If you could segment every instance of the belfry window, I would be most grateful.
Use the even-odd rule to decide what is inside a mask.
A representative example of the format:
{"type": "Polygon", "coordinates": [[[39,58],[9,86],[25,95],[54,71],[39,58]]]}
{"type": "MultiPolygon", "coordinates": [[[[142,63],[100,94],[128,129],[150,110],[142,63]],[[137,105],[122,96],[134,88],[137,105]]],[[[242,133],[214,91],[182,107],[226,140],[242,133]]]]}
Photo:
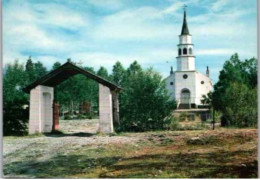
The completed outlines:
{"type": "Polygon", "coordinates": [[[189,48],[189,54],[192,54],[192,48],[189,48]]]}
{"type": "Polygon", "coordinates": [[[183,54],[186,55],[187,53],[187,48],[184,48],[183,50],[183,54]]]}
{"type": "Polygon", "coordinates": [[[181,55],[182,50],[180,49],[182,48],[179,48],[178,53],[178,55],[181,55]]]}

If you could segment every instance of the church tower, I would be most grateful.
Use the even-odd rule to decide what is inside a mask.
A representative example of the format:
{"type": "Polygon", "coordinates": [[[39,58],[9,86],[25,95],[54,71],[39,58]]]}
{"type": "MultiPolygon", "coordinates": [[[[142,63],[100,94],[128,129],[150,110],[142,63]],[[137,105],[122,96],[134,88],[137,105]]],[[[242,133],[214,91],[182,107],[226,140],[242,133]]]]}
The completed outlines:
{"type": "Polygon", "coordinates": [[[189,32],[186,14],[186,10],[184,7],[184,13],[181,33],[179,36],[178,52],[177,61],[177,70],[173,72],[173,68],[171,67],[170,75],[166,79],[168,94],[171,100],[175,100],[177,104],[177,109],[195,109],[204,108],[205,106],[201,101],[203,95],[207,95],[213,88],[211,80],[209,76],[209,68],[207,67],[206,75],[201,73],[197,71],[195,67],[195,59],[193,46],[190,32],[189,32]]]}
{"type": "Polygon", "coordinates": [[[177,71],[194,71],[195,69],[195,57],[193,51],[193,46],[192,42],[191,35],[189,32],[186,16],[186,10],[184,7],[184,15],[182,28],[181,35],[179,35],[178,53],[177,60],[177,71]]]}

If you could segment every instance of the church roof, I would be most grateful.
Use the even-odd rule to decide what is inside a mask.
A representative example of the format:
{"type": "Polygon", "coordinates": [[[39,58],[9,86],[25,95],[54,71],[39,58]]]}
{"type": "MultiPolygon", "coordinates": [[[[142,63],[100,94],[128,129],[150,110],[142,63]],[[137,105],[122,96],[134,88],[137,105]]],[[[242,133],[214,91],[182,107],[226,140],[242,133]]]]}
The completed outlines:
{"type": "Polygon", "coordinates": [[[190,35],[189,32],[188,26],[186,18],[186,10],[184,10],[184,16],[182,28],[181,35],[190,35]]]}
{"type": "Polygon", "coordinates": [[[80,74],[81,74],[103,85],[108,87],[112,90],[116,90],[118,91],[122,89],[122,88],[107,80],[88,71],[77,66],[70,62],[66,62],[65,64],[45,75],[39,79],[34,82],[23,89],[24,92],[29,93],[31,89],[32,89],[39,85],[43,85],[51,87],[54,87],[67,79],[75,75],[80,74]]]}

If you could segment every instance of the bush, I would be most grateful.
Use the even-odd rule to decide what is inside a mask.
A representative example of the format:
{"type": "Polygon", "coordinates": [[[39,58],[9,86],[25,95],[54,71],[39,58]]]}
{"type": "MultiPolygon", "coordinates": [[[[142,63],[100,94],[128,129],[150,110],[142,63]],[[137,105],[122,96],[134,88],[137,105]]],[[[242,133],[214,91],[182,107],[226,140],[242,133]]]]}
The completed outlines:
{"type": "Polygon", "coordinates": [[[189,114],[188,119],[190,121],[195,121],[195,114],[189,114]]]}
{"type": "Polygon", "coordinates": [[[9,107],[11,108],[4,109],[3,120],[3,134],[6,135],[27,135],[28,133],[28,124],[29,110],[27,109],[17,108],[13,108],[9,107]]]}
{"type": "Polygon", "coordinates": [[[182,122],[182,121],[186,121],[186,120],[188,116],[186,112],[181,112],[179,117],[179,121],[182,122]]]}
{"type": "Polygon", "coordinates": [[[179,120],[178,119],[174,117],[173,119],[172,117],[172,120],[170,124],[170,130],[179,130],[180,126],[179,124],[179,120]]]}
{"type": "Polygon", "coordinates": [[[64,116],[64,120],[72,120],[74,118],[72,116],[67,114],[67,115],[64,116]]]}
{"type": "Polygon", "coordinates": [[[76,117],[76,119],[86,119],[87,117],[86,116],[82,114],[78,114],[76,117]]]}

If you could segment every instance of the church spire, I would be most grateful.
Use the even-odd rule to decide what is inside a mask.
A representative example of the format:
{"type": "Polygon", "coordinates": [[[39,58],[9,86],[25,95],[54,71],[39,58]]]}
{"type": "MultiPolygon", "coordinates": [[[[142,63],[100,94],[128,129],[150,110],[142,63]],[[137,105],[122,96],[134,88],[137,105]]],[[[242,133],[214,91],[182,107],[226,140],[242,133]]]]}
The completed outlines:
{"type": "Polygon", "coordinates": [[[188,26],[186,18],[186,7],[188,6],[184,5],[184,15],[183,24],[182,28],[181,35],[191,35],[189,33],[188,26]]]}

